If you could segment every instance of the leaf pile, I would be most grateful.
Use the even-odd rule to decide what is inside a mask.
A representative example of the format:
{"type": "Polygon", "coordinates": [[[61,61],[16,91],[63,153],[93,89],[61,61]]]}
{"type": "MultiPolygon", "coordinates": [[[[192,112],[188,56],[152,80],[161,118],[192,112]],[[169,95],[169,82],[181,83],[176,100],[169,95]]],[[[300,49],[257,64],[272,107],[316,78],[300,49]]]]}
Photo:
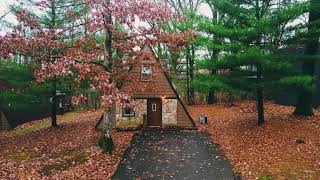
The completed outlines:
{"type": "Polygon", "coordinates": [[[62,126],[56,130],[49,127],[50,123],[50,119],[45,119],[38,121],[28,123],[21,126],[12,131],[0,132],[0,178],[9,179],[28,179],[32,178],[41,179],[53,179],[98,178],[108,178],[112,175],[121,159],[124,151],[128,146],[131,140],[133,133],[129,132],[113,132],[115,148],[111,155],[104,154],[97,144],[101,134],[94,129],[95,125],[102,113],[100,109],[99,111],[78,113],[71,113],[58,117],[58,123],[62,126]]]}
{"type": "Polygon", "coordinates": [[[277,105],[266,101],[265,108],[266,124],[262,127],[258,127],[257,122],[257,114],[254,102],[246,101],[232,104],[225,104],[190,106],[188,109],[195,120],[200,131],[208,131],[211,137],[214,142],[220,144],[221,148],[231,162],[236,172],[240,173],[244,179],[257,179],[263,177],[271,177],[274,179],[318,179],[320,176],[320,110],[315,110],[315,116],[311,117],[298,117],[292,115],[294,107],[277,105]],[[208,116],[208,125],[204,125],[200,124],[198,119],[201,114],[208,116]]]}

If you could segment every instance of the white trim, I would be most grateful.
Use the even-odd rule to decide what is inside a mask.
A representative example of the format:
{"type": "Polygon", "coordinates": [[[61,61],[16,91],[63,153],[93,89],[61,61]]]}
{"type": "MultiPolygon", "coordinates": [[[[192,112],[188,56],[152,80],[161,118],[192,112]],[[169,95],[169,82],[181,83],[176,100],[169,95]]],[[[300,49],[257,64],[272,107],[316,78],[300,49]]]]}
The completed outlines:
{"type": "Polygon", "coordinates": [[[156,103],[152,103],[152,111],[155,112],[157,111],[157,105],[156,107],[157,104],[156,103]]]}

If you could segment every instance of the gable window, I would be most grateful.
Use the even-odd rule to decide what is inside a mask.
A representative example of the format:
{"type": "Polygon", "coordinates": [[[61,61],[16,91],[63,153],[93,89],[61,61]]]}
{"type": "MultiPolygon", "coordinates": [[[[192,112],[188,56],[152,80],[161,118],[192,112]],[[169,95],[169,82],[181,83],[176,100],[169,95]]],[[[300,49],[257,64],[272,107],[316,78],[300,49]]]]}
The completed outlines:
{"type": "Polygon", "coordinates": [[[124,107],[122,111],[123,113],[123,117],[131,117],[135,116],[135,113],[133,108],[125,107],[125,109],[124,107]]]}
{"type": "Polygon", "coordinates": [[[152,73],[151,66],[149,65],[142,65],[141,68],[141,80],[144,81],[150,81],[152,77],[152,73]]]}

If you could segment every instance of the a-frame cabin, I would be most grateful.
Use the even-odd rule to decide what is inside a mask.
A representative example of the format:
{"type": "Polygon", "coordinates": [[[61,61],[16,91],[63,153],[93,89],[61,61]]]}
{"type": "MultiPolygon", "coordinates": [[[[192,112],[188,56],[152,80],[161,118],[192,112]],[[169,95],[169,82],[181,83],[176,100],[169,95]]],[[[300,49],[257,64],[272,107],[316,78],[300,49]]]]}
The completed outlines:
{"type": "MultiPolygon", "coordinates": [[[[132,92],[132,98],[137,105],[132,109],[116,105],[113,116],[116,126],[119,122],[139,121],[146,127],[155,127],[162,128],[175,126],[184,129],[195,129],[196,127],[194,122],[169,79],[166,73],[162,70],[155,70],[159,67],[162,67],[161,62],[156,56],[154,52],[150,46],[144,46],[142,50],[143,54],[147,54],[148,59],[139,59],[137,65],[134,66],[133,71],[133,77],[140,81],[141,85],[152,86],[152,88],[143,91],[138,88],[132,92]]],[[[130,84],[126,86],[131,86],[130,84]]]]}

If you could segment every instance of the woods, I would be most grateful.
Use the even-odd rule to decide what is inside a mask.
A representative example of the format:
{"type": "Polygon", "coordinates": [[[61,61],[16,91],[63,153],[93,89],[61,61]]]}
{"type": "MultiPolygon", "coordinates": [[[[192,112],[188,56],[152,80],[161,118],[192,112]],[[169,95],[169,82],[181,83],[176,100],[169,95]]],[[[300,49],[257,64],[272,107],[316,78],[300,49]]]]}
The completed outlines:
{"type": "MultiPolygon", "coordinates": [[[[36,67],[35,74],[38,82],[42,82],[48,79],[52,82],[52,125],[57,126],[55,120],[56,112],[56,77],[76,77],[76,83],[87,79],[91,87],[101,92],[103,105],[108,108],[116,101],[123,101],[124,95],[120,95],[119,90],[124,82],[130,79],[122,76],[128,67],[135,63],[133,58],[137,52],[131,50],[149,44],[156,47],[159,57],[164,57],[174,79],[185,79],[185,84],[181,86],[181,90],[185,92],[189,104],[195,104],[195,91],[206,94],[208,104],[216,102],[215,92],[226,92],[240,96],[255,97],[257,104],[259,126],[264,123],[263,107],[264,89],[276,87],[298,89],[300,94],[296,104],[295,115],[312,115],[312,95],[314,91],[314,81],[313,77],[318,46],[318,2],[264,1],[236,2],[224,0],[225,1],[206,1],[211,10],[212,18],[196,13],[202,1],[167,1],[167,6],[149,2],[123,3],[119,6],[116,2],[107,1],[103,3],[89,2],[79,2],[51,1],[39,3],[33,1],[12,7],[20,23],[14,27],[13,32],[2,37],[2,57],[7,57],[11,54],[35,60],[36,67]],[[280,51],[288,46],[306,45],[305,56],[295,57],[284,54],[280,51]],[[152,7],[160,11],[140,12],[134,6],[152,7]],[[39,15],[25,9],[29,7],[45,10],[46,14],[39,15]],[[104,85],[91,77],[97,75],[110,80],[104,85]],[[141,16],[138,21],[146,21],[148,25],[136,25],[133,15],[141,16]],[[307,23],[296,20],[309,13],[310,17],[307,23]],[[296,63],[303,62],[302,72],[296,69],[296,63]],[[190,38],[191,30],[197,34],[196,39],[190,38]],[[124,15],[120,13],[125,9],[132,14],[124,15]],[[91,69],[100,70],[99,74],[91,69]],[[200,73],[204,69],[209,73],[200,73]],[[185,19],[176,21],[180,17],[185,19]],[[304,40],[308,37],[313,40],[304,40]],[[172,8],[172,12],[167,8],[172,8]]],[[[81,91],[74,97],[78,102],[81,98],[81,91]]],[[[125,74],[130,76],[130,71],[125,74]]]]}
{"type": "MultiPolygon", "coordinates": [[[[317,126],[313,131],[318,132],[318,108],[320,104],[320,2],[316,0],[178,0],[15,0],[0,7],[0,109],[2,129],[10,129],[14,132],[26,123],[33,125],[31,121],[50,117],[50,126],[40,124],[40,131],[49,132],[69,129],[69,124],[59,122],[64,114],[87,110],[98,112],[84,123],[90,125],[90,137],[97,138],[86,144],[100,146],[103,152],[112,156],[113,151],[120,143],[128,146],[129,142],[124,143],[114,138],[121,137],[121,131],[134,131],[143,133],[147,130],[190,130],[206,132],[213,140],[217,139],[233,165],[245,177],[253,178],[226,145],[237,147],[237,144],[222,141],[222,134],[239,137],[237,133],[226,133],[229,119],[235,120],[232,124],[249,133],[248,124],[253,127],[263,140],[262,134],[277,130],[278,126],[273,118],[278,119],[282,127],[290,129],[297,119],[306,121],[300,125],[310,127],[317,126]],[[206,125],[197,123],[200,116],[205,117],[210,122],[206,125]],[[226,114],[218,116],[227,122],[215,119],[221,109],[226,114]],[[250,105],[249,115],[242,108],[247,108],[247,101],[250,105]],[[218,123],[221,131],[214,126],[211,118],[218,123]],[[278,110],[281,114],[273,115],[278,110]]],[[[316,140],[308,136],[311,142],[305,144],[310,154],[319,156],[309,148],[316,140]]],[[[264,174],[254,164],[248,163],[258,171],[255,176],[264,174]]],[[[254,151],[265,153],[260,147],[253,146],[254,151]]],[[[132,133],[125,135],[130,142],[132,133]]],[[[75,127],[83,129],[80,122],[75,127]]],[[[313,171],[319,172],[315,164],[313,171]]],[[[248,151],[243,150],[243,158],[248,151]]],[[[122,149],[117,158],[122,156],[122,149]]],[[[36,175],[42,177],[41,172],[36,175]]]]}

